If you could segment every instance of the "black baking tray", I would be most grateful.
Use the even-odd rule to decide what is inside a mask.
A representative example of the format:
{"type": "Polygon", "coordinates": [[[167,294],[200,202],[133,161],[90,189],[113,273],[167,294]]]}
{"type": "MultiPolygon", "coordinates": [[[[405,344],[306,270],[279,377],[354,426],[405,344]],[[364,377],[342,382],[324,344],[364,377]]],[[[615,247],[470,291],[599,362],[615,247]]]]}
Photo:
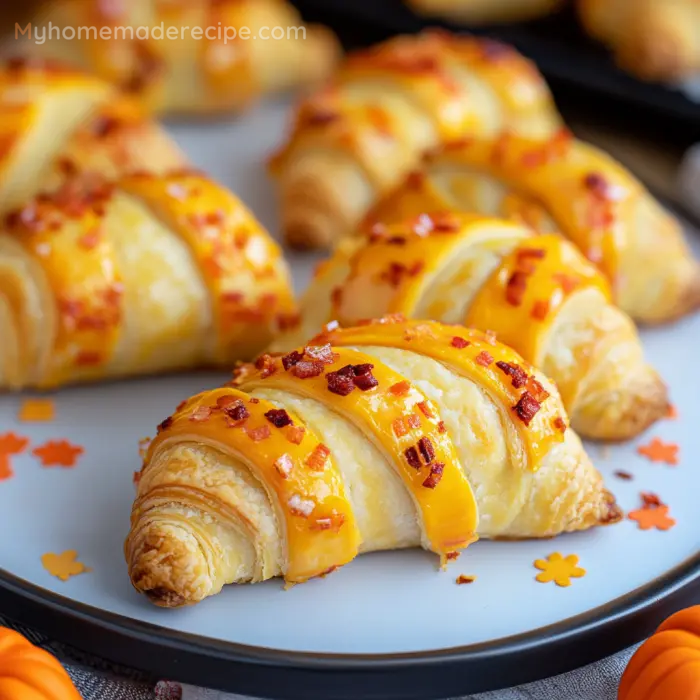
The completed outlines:
{"type": "Polygon", "coordinates": [[[565,118],[568,112],[579,116],[582,111],[607,124],[618,122],[654,138],[688,144],[700,139],[700,103],[693,102],[680,91],[670,87],[638,80],[618,69],[608,52],[584,34],[571,7],[542,19],[525,23],[482,27],[465,27],[437,21],[428,22],[412,13],[401,0],[293,0],[307,20],[325,23],[334,29],[348,48],[367,46],[397,33],[413,33],[429,26],[442,26],[450,29],[488,36],[510,43],[525,55],[534,60],[549,82],[565,118]]]}

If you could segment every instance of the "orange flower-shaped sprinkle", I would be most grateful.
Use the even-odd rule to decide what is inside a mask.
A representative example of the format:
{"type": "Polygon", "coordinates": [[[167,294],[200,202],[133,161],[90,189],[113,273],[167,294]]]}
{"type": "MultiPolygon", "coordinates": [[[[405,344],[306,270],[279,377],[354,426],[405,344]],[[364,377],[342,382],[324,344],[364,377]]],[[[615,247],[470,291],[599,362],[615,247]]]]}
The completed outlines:
{"type": "Polygon", "coordinates": [[[19,454],[25,450],[29,442],[28,438],[22,437],[10,432],[0,436],[0,481],[11,478],[14,474],[11,463],[11,456],[19,454]]]}
{"type": "Polygon", "coordinates": [[[674,466],[679,464],[679,445],[674,443],[664,443],[660,438],[653,438],[649,444],[640,446],[637,449],[638,454],[646,457],[654,463],[661,462],[674,466]]]}
{"type": "Polygon", "coordinates": [[[546,560],[539,559],[534,562],[534,566],[544,572],[537,575],[536,580],[541,583],[547,583],[553,581],[560,587],[568,587],[571,583],[571,578],[578,578],[582,577],[586,574],[586,570],[578,566],[579,557],[573,554],[563,557],[561,553],[555,552],[548,556],[546,560]]]}
{"type": "Polygon", "coordinates": [[[648,530],[653,528],[662,531],[666,531],[672,528],[677,522],[668,515],[669,511],[669,507],[664,505],[653,507],[646,506],[628,513],[628,518],[638,523],[639,530],[648,530]]]}
{"type": "Polygon", "coordinates": [[[34,449],[32,453],[40,459],[43,467],[57,466],[68,467],[74,467],[79,457],[85,451],[82,447],[72,444],[66,440],[60,440],[58,441],[49,441],[43,445],[34,449]]]}
{"type": "Polygon", "coordinates": [[[60,554],[48,553],[42,555],[41,560],[44,567],[51,575],[57,577],[62,581],[66,581],[73,576],[92,571],[82,563],[77,560],[77,552],[74,550],[67,550],[60,554]]]}

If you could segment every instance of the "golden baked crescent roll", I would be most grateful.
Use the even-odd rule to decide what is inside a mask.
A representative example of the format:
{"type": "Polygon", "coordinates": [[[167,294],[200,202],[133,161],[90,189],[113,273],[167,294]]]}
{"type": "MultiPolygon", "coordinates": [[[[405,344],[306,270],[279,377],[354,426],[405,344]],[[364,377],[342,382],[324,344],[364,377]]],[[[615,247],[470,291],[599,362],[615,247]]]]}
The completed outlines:
{"type": "Polygon", "coordinates": [[[700,70],[700,4],[695,0],[578,0],[577,8],[582,24],[591,35],[606,44],[613,52],[620,67],[645,80],[673,81],[694,75],[700,70]]]}
{"type": "Polygon", "coordinates": [[[136,104],[122,96],[109,84],[54,63],[28,61],[17,59],[0,65],[0,213],[22,205],[40,192],[58,187],[66,178],[85,171],[111,180],[131,170],[162,172],[185,166],[186,159],[162,129],[144,116],[136,104]]]}
{"type": "Polygon", "coordinates": [[[234,195],[197,173],[182,171],[161,177],[146,174],[127,176],[115,185],[98,185],[88,191],[73,191],[69,181],[53,195],[43,195],[5,216],[0,232],[0,390],[29,387],[48,388],[68,383],[164,371],[202,365],[228,365],[236,359],[250,357],[266,345],[295,310],[286,266],[275,243],[234,195]]]}
{"type": "Polygon", "coordinates": [[[358,328],[331,329],[284,356],[262,355],[255,364],[239,367],[233,386],[202,393],[184,402],[161,424],[144,460],[125,551],[132,584],[159,606],[174,607],[194,603],[219,592],[225,584],[255,582],[282,575],[291,584],[327,574],[363,552],[421,546],[449,560],[478,537],[538,538],[615,522],[621,513],[568,423],[556,388],[510,349],[479,332],[460,327],[387,318],[358,328]]]}
{"type": "Polygon", "coordinates": [[[243,109],[264,95],[323,80],[332,71],[340,56],[340,47],[332,32],[321,26],[306,26],[292,5],[284,0],[177,0],[173,2],[158,0],[125,0],[109,3],[98,0],[52,0],[37,19],[38,28],[47,28],[50,22],[61,31],[77,27],[90,28],[72,40],[56,39],[31,44],[30,52],[66,61],[94,72],[141,100],[152,111],[174,113],[204,113],[243,109]]]}
{"type": "Polygon", "coordinates": [[[612,304],[609,286],[600,273],[568,242],[556,234],[536,235],[529,229],[513,222],[480,216],[444,213],[422,216],[402,224],[375,227],[373,235],[344,243],[319,269],[302,302],[302,324],[291,334],[281,336],[272,347],[276,350],[291,347],[333,318],[345,325],[390,313],[467,325],[491,332],[556,382],[574,429],[585,437],[613,440],[631,438],[668,413],[667,390],[657,373],[646,363],[636,329],[630,318],[612,304]]]}
{"type": "Polygon", "coordinates": [[[664,209],[634,176],[612,158],[594,147],[573,138],[569,132],[563,130],[547,141],[538,141],[507,135],[491,140],[465,140],[451,144],[428,158],[421,173],[411,175],[368,215],[367,222],[396,221],[428,211],[455,209],[516,218],[541,231],[558,230],[575,243],[588,259],[597,264],[612,284],[616,303],[635,320],[647,323],[664,322],[684,315],[700,306],[700,266],[688,248],[679,222],[664,209]]]}
{"type": "Polygon", "coordinates": [[[300,105],[290,139],[271,161],[271,168],[279,183],[283,232],[291,245],[304,248],[327,247],[352,231],[374,201],[417,165],[425,150],[470,134],[493,137],[505,129],[537,138],[549,136],[561,123],[546,85],[534,66],[511,48],[493,41],[426,31],[416,36],[402,36],[350,56],[327,87],[300,105]]]}
{"type": "Polygon", "coordinates": [[[524,21],[547,15],[553,12],[562,5],[562,0],[406,0],[407,4],[418,13],[433,17],[441,17],[452,21],[475,25],[490,23],[524,21]]]}

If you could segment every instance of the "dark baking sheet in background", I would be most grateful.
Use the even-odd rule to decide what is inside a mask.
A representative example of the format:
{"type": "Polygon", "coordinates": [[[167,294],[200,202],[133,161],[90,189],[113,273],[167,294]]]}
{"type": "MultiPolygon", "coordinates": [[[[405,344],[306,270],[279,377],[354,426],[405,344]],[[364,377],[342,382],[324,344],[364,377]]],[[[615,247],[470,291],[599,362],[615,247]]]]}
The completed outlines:
{"type": "MultiPolygon", "coordinates": [[[[533,22],[509,25],[469,28],[471,32],[495,37],[512,44],[537,63],[549,82],[564,116],[585,117],[590,123],[610,126],[616,124],[658,141],[663,141],[680,148],[700,139],[700,105],[686,98],[681,92],[658,85],[638,81],[617,69],[605,49],[588,39],[578,25],[572,8],[565,8],[561,12],[533,22]]],[[[429,22],[417,17],[399,0],[292,0],[307,20],[325,23],[335,30],[348,48],[365,46],[398,33],[412,33],[432,24],[458,29],[466,29],[438,22],[429,22]]]]}

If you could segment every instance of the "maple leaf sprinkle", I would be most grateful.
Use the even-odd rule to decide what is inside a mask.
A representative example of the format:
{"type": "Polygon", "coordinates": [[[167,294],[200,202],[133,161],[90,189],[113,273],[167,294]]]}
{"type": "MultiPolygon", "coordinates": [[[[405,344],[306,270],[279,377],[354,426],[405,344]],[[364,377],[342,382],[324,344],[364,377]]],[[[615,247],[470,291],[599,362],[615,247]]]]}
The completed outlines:
{"type": "Polygon", "coordinates": [[[637,449],[638,454],[647,458],[654,463],[662,462],[672,466],[678,465],[679,461],[679,445],[674,443],[666,443],[657,437],[655,437],[646,445],[639,446],[637,449]]]}
{"type": "Polygon", "coordinates": [[[56,441],[49,441],[33,450],[32,454],[39,458],[43,467],[60,466],[68,468],[75,466],[78,459],[84,452],[84,448],[72,444],[66,440],[60,440],[56,441]]]}

